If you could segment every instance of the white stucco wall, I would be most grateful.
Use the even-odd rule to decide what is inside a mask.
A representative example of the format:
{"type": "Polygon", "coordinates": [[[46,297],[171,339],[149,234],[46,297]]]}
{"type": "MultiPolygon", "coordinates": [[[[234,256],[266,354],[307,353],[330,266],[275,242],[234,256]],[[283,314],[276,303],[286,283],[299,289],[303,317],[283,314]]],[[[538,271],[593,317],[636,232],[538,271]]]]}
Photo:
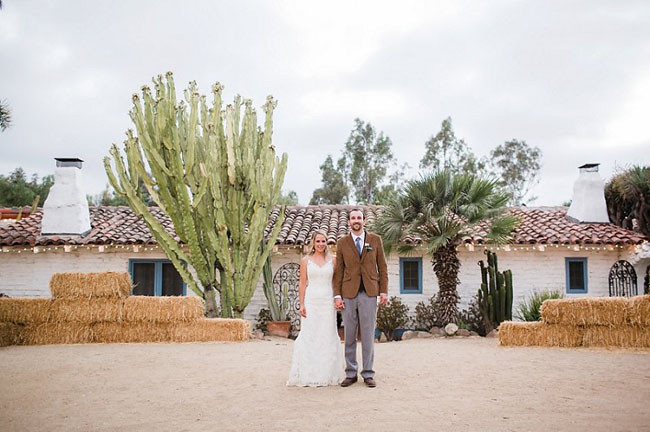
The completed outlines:
{"type": "MultiPolygon", "coordinates": [[[[89,250],[83,248],[66,253],[61,248],[34,254],[30,249],[17,254],[18,249],[4,249],[10,251],[0,253],[0,292],[13,297],[49,297],[49,280],[52,274],[62,272],[128,271],[128,259],[165,258],[161,250],[134,252],[131,248],[119,249],[108,248],[100,253],[96,247],[89,250]]],[[[532,250],[498,251],[500,270],[512,269],[515,299],[513,308],[535,290],[553,289],[566,292],[565,257],[588,257],[588,296],[608,296],[608,276],[611,266],[618,260],[627,258],[627,250],[601,251],[584,250],[576,251],[562,247],[547,247],[545,251],[532,250]]],[[[481,247],[472,252],[461,246],[459,253],[461,263],[459,293],[461,297],[460,308],[465,308],[480,286],[480,271],[476,263],[485,256],[481,247]]],[[[403,300],[413,312],[418,301],[425,301],[438,290],[437,281],[429,257],[423,257],[423,294],[401,294],[403,300]]],[[[302,251],[296,248],[281,248],[273,257],[273,274],[283,265],[290,262],[299,263],[302,251]]],[[[399,270],[399,258],[393,255],[389,260],[389,295],[400,295],[399,270]]],[[[245,318],[254,319],[260,308],[265,307],[266,303],[260,279],[255,293],[245,313],[245,318]]],[[[650,263],[647,259],[635,264],[639,294],[643,294],[643,278],[646,266],[650,263]]],[[[189,289],[187,295],[195,295],[189,289]]]]}

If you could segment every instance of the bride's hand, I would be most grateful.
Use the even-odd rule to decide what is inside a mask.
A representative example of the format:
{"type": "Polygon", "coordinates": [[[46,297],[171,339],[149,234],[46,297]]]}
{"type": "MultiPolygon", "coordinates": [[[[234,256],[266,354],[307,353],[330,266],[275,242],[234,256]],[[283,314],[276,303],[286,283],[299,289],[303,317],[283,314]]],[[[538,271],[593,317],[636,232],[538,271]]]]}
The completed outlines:
{"type": "Polygon", "coordinates": [[[307,317],[306,312],[305,306],[303,305],[301,305],[300,308],[300,314],[301,316],[306,318],[307,317]]]}

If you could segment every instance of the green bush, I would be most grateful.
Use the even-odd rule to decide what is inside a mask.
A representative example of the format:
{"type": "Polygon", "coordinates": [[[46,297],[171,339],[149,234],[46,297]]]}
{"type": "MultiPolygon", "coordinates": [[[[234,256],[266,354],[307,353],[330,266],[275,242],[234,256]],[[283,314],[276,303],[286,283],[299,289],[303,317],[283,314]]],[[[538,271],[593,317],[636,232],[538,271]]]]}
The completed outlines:
{"type": "MultiPolygon", "coordinates": [[[[474,295],[470,301],[467,309],[461,311],[460,314],[461,320],[468,330],[473,331],[484,337],[487,334],[485,322],[485,318],[480,307],[477,295],[474,295]]],[[[459,329],[461,327],[459,322],[459,329]]]]}
{"type": "Polygon", "coordinates": [[[519,305],[515,314],[515,318],[521,321],[541,321],[541,316],[540,309],[543,302],[549,299],[557,299],[564,298],[564,294],[556,290],[547,290],[543,291],[536,291],[526,300],[519,305]]]}
{"type": "Polygon", "coordinates": [[[389,341],[394,340],[395,334],[395,330],[399,328],[403,328],[408,325],[410,320],[408,315],[409,307],[403,304],[399,298],[393,295],[386,306],[379,306],[377,313],[377,328],[381,330],[386,336],[389,341]]]}
{"type": "Polygon", "coordinates": [[[433,327],[440,327],[441,325],[439,317],[437,301],[437,295],[435,294],[428,299],[428,304],[424,302],[419,302],[415,308],[415,314],[414,325],[417,330],[423,330],[428,331],[433,327]]]}
{"type": "Polygon", "coordinates": [[[267,308],[261,308],[257,316],[256,321],[255,330],[261,330],[266,334],[268,330],[267,327],[267,323],[272,320],[271,311],[267,308]]]}

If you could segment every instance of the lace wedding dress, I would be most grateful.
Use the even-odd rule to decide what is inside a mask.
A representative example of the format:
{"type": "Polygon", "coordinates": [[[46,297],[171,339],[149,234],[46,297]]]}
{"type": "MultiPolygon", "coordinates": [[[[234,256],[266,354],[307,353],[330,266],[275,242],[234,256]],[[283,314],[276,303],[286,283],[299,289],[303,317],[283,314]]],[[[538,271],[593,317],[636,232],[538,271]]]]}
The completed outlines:
{"type": "Polygon", "coordinates": [[[307,316],[301,318],[301,330],[295,341],[291,368],[289,378],[286,384],[290,386],[318,386],[337,385],[345,378],[343,350],[337,331],[336,324],[336,311],[333,305],[332,280],[333,268],[331,259],[321,267],[309,259],[307,263],[308,283],[305,294],[305,307],[307,316]]]}

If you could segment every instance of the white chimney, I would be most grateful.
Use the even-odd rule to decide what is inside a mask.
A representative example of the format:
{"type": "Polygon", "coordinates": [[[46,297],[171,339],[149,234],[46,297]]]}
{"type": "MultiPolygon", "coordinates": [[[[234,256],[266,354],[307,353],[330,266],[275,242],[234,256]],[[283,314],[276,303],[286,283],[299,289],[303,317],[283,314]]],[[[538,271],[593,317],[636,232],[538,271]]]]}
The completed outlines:
{"type": "Polygon", "coordinates": [[[41,231],[41,235],[82,235],[91,230],[88,203],[82,185],[82,160],[74,158],[56,158],[55,181],[44,204],[41,231]]]}
{"type": "Polygon", "coordinates": [[[567,213],[567,218],[582,223],[610,223],[609,219],[606,204],[604,192],[604,183],[598,172],[599,163],[594,164],[586,164],[579,167],[580,172],[578,178],[574,184],[572,201],[569,209],[567,213]]]}

